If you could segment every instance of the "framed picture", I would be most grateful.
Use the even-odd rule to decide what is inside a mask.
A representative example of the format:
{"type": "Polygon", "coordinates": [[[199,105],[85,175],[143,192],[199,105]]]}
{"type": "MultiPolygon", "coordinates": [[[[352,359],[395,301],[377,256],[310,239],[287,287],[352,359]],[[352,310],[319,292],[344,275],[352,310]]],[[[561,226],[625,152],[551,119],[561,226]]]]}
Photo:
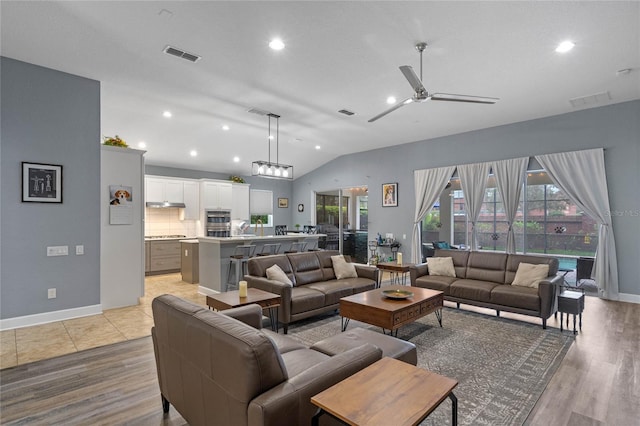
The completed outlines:
{"type": "Polygon", "coordinates": [[[386,183],[382,185],[382,207],[398,207],[398,183],[386,183]]]}
{"type": "Polygon", "coordinates": [[[22,202],[62,203],[62,165],[57,165],[22,162],[22,202]]]}
{"type": "Polygon", "coordinates": [[[281,208],[288,208],[288,198],[278,198],[278,207],[281,208]]]}

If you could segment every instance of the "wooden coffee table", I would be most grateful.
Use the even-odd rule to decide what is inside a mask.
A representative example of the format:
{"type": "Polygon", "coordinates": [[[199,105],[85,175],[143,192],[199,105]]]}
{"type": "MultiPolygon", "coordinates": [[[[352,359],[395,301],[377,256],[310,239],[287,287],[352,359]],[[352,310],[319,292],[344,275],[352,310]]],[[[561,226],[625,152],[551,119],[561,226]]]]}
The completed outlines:
{"type": "Polygon", "coordinates": [[[458,383],[454,380],[389,357],[385,357],[333,386],[312,397],[311,402],[320,408],[312,419],[312,425],[318,425],[320,416],[324,413],[328,413],[349,425],[385,426],[392,425],[417,425],[424,419],[448,397],[452,403],[452,424],[457,426],[457,399],[453,392],[458,383]]]}
{"type": "Polygon", "coordinates": [[[277,294],[270,293],[256,288],[247,288],[247,297],[243,298],[239,298],[239,291],[230,291],[209,296],[206,297],[206,302],[208,307],[220,311],[250,304],[258,304],[264,309],[268,309],[269,316],[272,330],[277,332],[278,328],[278,309],[281,303],[281,297],[277,294]]]}
{"type": "Polygon", "coordinates": [[[435,312],[438,322],[442,326],[443,292],[416,287],[395,286],[388,286],[356,294],[340,299],[339,307],[342,318],[342,331],[346,330],[350,319],[381,327],[385,330],[390,330],[390,334],[396,334],[399,328],[431,313],[435,312]],[[414,296],[406,299],[391,299],[384,296],[383,291],[395,289],[413,292],[414,296]]]}
{"type": "Polygon", "coordinates": [[[391,284],[394,284],[397,280],[397,284],[400,284],[400,276],[402,276],[402,285],[406,285],[406,274],[410,272],[410,267],[416,265],[413,263],[406,263],[398,264],[396,260],[391,262],[382,262],[377,264],[377,268],[381,270],[377,287],[381,287],[382,277],[382,272],[385,270],[390,271],[392,274],[391,284]]]}

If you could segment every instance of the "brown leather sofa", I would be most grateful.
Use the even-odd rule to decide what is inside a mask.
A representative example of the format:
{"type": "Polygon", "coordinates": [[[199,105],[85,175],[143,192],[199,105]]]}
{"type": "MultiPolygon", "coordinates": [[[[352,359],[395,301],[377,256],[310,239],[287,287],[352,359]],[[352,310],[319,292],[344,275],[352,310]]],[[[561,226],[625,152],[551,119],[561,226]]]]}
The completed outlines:
{"type": "Polygon", "coordinates": [[[428,275],[428,262],[410,267],[411,285],[442,291],[446,300],[457,302],[458,308],[460,303],[495,309],[498,316],[502,310],[542,318],[542,326],[546,329],[546,320],[556,311],[557,289],[562,282],[562,277],[556,275],[558,270],[558,260],[552,257],[485,252],[472,252],[460,250],[435,250],[435,257],[449,257],[453,259],[456,277],[451,277],[428,275]],[[520,262],[549,265],[549,276],[539,284],[538,288],[511,286],[520,262]]]}
{"type": "Polygon", "coordinates": [[[338,309],[340,298],[375,288],[378,280],[378,272],[377,268],[365,265],[355,264],[357,278],[336,279],[331,257],[340,254],[336,251],[314,251],[253,258],[248,261],[248,275],[244,276],[249,286],[280,295],[282,300],[279,310],[279,322],[283,324],[285,335],[290,323],[330,311],[338,309]],[[287,275],[293,283],[293,287],[277,281],[267,279],[266,269],[274,265],[278,265],[287,275]]]}
{"type": "MultiPolygon", "coordinates": [[[[222,313],[213,311],[171,295],[163,295],[153,299],[152,306],[155,325],[151,328],[163,409],[166,414],[171,405],[192,425],[253,425],[308,425],[317,408],[310,403],[311,397],[378,360],[383,356],[390,356],[415,365],[417,361],[415,345],[367,329],[352,329],[350,338],[345,332],[328,338],[310,347],[301,344],[289,337],[261,328],[262,308],[255,304],[227,310],[222,313]]],[[[331,419],[327,416],[322,416],[323,422],[331,419]]]]}

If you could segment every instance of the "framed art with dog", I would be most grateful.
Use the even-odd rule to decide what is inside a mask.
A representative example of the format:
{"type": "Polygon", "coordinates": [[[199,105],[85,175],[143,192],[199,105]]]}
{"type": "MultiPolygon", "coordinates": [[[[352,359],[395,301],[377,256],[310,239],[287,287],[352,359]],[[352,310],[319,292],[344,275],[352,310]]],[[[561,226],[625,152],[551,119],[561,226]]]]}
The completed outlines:
{"type": "Polygon", "coordinates": [[[51,203],[62,203],[62,165],[57,165],[36,163],[22,162],[22,202],[28,202],[51,203]]]}

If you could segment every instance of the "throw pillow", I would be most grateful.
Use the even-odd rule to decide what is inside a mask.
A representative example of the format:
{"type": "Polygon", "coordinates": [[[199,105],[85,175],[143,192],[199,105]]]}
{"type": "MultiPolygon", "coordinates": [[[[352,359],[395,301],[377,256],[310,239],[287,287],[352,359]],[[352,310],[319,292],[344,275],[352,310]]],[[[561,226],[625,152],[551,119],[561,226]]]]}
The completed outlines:
{"type": "Polygon", "coordinates": [[[429,275],[436,275],[441,276],[456,277],[453,261],[451,257],[432,257],[427,259],[427,263],[429,275]]]}
{"type": "Polygon", "coordinates": [[[540,281],[541,281],[547,278],[549,271],[549,264],[532,264],[521,262],[518,266],[515,277],[511,285],[527,287],[538,288],[540,281]]]}
{"type": "Polygon", "coordinates": [[[451,247],[449,243],[445,241],[438,241],[432,243],[435,249],[451,249],[451,247]]]}
{"type": "Polygon", "coordinates": [[[282,269],[276,264],[266,269],[266,275],[269,280],[277,281],[292,287],[293,283],[282,269]]]}
{"type": "Polygon", "coordinates": [[[335,256],[331,256],[334,272],[337,279],[354,278],[358,277],[356,270],[355,265],[346,261],[343,255],[339,255],[335,256]]]}

